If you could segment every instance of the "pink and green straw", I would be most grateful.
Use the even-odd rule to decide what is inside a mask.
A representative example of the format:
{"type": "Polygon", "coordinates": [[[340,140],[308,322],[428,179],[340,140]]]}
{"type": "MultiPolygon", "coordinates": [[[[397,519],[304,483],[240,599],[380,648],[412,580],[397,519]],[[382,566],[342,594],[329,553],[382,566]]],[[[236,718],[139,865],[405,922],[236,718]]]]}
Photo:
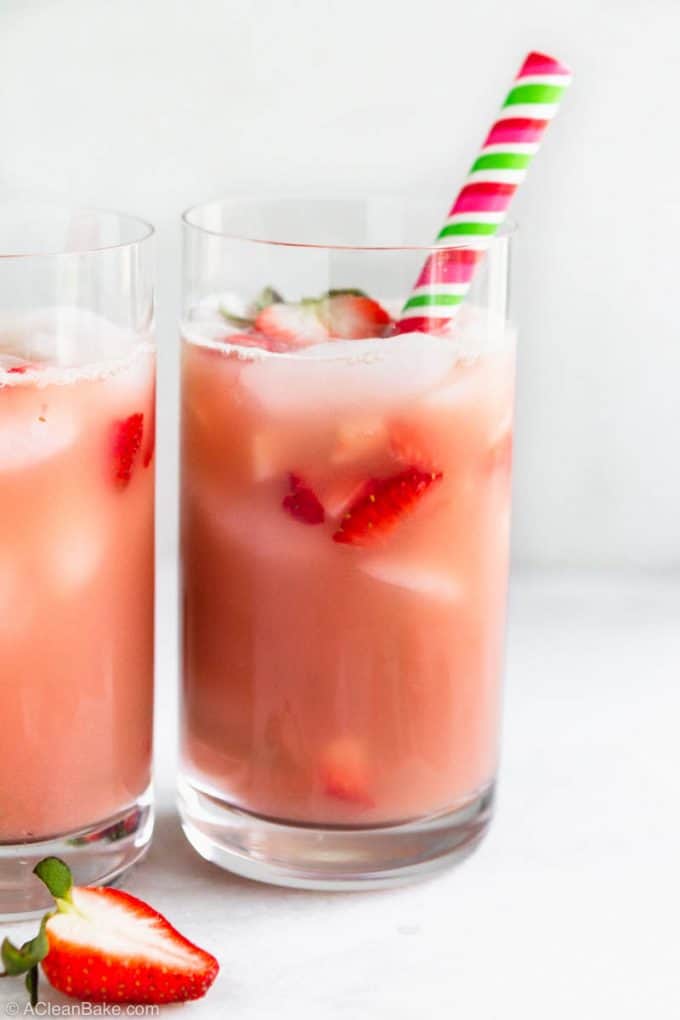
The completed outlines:
{"type": "Polygon", "coordinates": [[[478,156],[475,160],[436,240],[437,245],[454,245],[432,253],[427,259],[414,288],[403,308],[396,330],[401,333],[416,331],[428,332],[439,331],[455,316],[469,289],[477,266],[506,216],[514,194],[526,175],[548,125],[556,113],[563,95],[571,80],[571,71],[556,59],[533,51],[526,58],[478,156]]]}

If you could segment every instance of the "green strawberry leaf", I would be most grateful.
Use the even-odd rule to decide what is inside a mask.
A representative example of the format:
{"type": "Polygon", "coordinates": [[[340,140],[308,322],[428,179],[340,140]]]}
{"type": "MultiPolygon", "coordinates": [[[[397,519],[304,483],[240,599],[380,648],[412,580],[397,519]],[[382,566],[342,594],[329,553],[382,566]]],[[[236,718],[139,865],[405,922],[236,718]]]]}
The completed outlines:
{"type": "Polygon", "coordinates": [[[34,873],[46,886],[51,894],[57,899],[69,900],[72,886],[72,876],[69,867],[60,859],[56,857],[49,857],[40,861],[34,869],[34,873]]]}
{"type": "Polygon", "coordinates": [[[15,946],[7,936],[0,947],[0,952],[6,975],[19,975],[28,972],[42,961],[50,950],[46,932],[46,923],[51,914],[46,914],[41,923],[38,934],[34,938],[23,943],[21,947],[15,946]]]}
{"type": "Polygon", "coordinates": [[[345,288],[341,289],[331,289],[322,296],[322,298],[329,298],[341,296],[348,296],[367,297],[366,292],[358,288],[345,288]]]}
{"type": "Polygon", "coordinates": [[[220,305],[219,310],[219,314],[231,325],[241,329],[253,327],[253,320],[244,316],[240,316],[230,312],[226,307],[220,305]]]}
{"type": "Polygon", "coordinates": [[[268,286],[263,289],[253,303],[253,309],[256,314],[273,304],[280,303],[284,303],[284,299],[281,294],[272,287],[268,286]]]}

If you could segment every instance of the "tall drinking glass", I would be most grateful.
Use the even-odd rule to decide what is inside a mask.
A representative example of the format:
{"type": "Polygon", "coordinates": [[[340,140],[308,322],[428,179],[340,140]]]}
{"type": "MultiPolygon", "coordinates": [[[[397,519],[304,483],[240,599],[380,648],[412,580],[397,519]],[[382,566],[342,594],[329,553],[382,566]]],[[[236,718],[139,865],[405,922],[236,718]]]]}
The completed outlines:
{"type": "Polygon", "coordinates": [[[0,916],[13,916],[43,908],[45,889],[30,872],[39,859],[53,853],[67,860],[78,882],[107,882],[130,866],[146,849],[153,825],[150,797],[153,664],[154,469],[154,384],[152,228],[142,221],[114,213],[16,204],[0,206],[0,689],[0,916]]]}
{"type": "Polygon", "coordinates": [[[432,249],[421,240],[434,234],[442,208],[386,200],[334,201],[220,201],[193,209],[184,215],[184,312],[182,328],[182,526],[183,688],[180,807],[186,834],[201,855],[233,871],[259,880],[311,888],[356,888],[400,882],[440,868],[466,854],[482,838],[490,819],[496,773],[510,519],[510,484],[515,338],[507,317],[508,235],[493,240],[467,300],[453,320],[434,332],[398,335],[393,322],[432,249]]]}

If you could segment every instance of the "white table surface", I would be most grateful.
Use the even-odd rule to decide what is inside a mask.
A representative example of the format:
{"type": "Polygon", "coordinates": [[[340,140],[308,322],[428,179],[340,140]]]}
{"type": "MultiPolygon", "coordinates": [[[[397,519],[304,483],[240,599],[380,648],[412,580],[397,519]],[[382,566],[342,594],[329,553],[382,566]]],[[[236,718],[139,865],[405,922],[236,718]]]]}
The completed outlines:
{"type": "MultiPolygon", "coordinates": [[[[124,885],[163,911],[185,933],[218,955],[222,972],[207,999],[184,1007],[183,1017],[228,1017],[237,1020],[413,1020],[591,1020],[671,1020],[680,1014],[680,579],[584,574],[522,574],[512,579],[503,760],[497,815],[486,842],[462,867],[411,887],[375,893],[321,894],[269,887],[233,877],[202,861],[183,839],[173,807],[174,715],[176,660],[175,588],[170,564],[160,570],[156,836],[150,854],[124,885]]],[[[19,983],[0,982],[0,1017],[10,1001],[25,998],[19,983]]],[[[56,1004],[70,1002],[42,983],[45,1000],[56,1004]]],[[[28,925],[6,926],[7,933],[25,937],[28,925]]]]}

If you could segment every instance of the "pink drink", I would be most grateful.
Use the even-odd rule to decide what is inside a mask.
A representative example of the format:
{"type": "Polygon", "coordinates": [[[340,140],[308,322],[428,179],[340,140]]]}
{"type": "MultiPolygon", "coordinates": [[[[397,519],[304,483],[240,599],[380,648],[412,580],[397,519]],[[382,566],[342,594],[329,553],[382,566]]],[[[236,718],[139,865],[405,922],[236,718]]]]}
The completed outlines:
{"type": "Polygon", "coordinates": [[[229,804],[273,820],[331,826],[377,826],[458,810],[490,787],[495,776],[508,557],[514,338],[504,322],[473,308],[460,313],[453,337],[410,335],[367,340],[339,340],[278,354],[230,344],[223,329],[201,309],[186,327],[183,348],[183,466],[182,511],[184,638],[184,769],[194,787],[229,804]],[[351,543],[337,540],[345,521],[362,532],[351,543]],[[316,521],[313,498],[324,507],[324,522],[316,521]]]}
{"type": "Polygon", "coordinates": [[[4,765],[0,773],[0,843],[18,843],[73,833],[115,816],[140,798],[150,784],[153,656],[154,352],[151,343],[83,311],[55,309],[0,323],[0,740],[4,765]]]}

